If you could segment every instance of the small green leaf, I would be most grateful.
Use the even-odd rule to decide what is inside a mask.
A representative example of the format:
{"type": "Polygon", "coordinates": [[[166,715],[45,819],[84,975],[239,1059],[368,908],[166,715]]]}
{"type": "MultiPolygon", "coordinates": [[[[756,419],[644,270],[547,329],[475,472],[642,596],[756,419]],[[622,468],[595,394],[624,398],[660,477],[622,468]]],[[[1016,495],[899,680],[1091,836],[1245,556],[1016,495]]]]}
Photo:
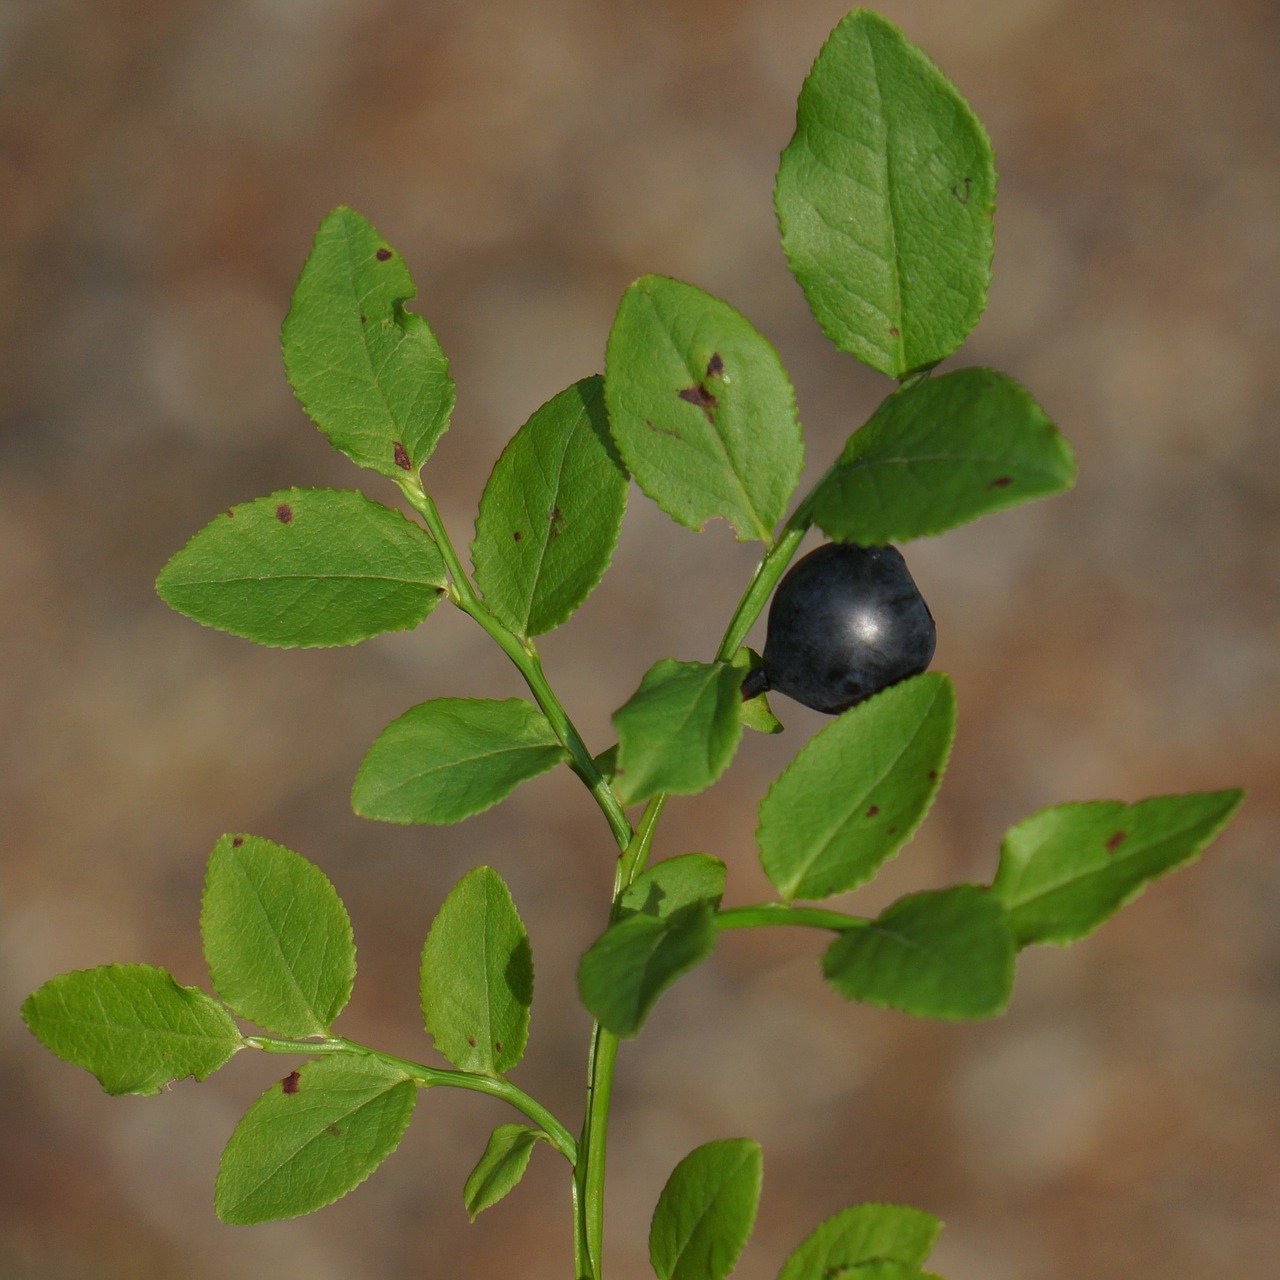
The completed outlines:
{"type": "Polygon", "coordinates": [[[680,976],[695,967],[710,955],[715,945],[715,904],[696,900],[665,915],[651,915],[641,909],[611,925],[581,958],[578,973],[579,995],[585,1007],[608,1030],[622,1037],[635,1036],[659,995],[680,976]]]}
{"type": "Polygon", "coordinates": [[[167,563],[156,581],[157,592],[172,609],[208,626],[273,647],[315,647],[353,644],[379,633],[415,628],[435,606],[446,585],[441,553],[425,531],[399,513],[371,501],[354,491],[289,489],[231,508],[202,529],[167,563]]]}
{"type": "Polygon", "coordinates": [[[492,700],[441,698],[417,705],[386,727],[367,752],[354,779],[352,807],[361,817],[401,823],[449,824],[483,811],[507,796],[520,782],[540,774],[568,756],[547,719],[532,705],[520,699],[492,700]]]}
{"type": "Polygon", "coordinates": [[[874,921],[841,934],[826,951],[822,961],[825,978],[845,997],[923,1017],[946,1019],[978,1019],[1002,1012],[1011,992],[1015,951],[1013,938],[1000,903],[982,887],[964,884],[941,890],[913,894],[896,901],[874,921]]]}
{"type": "Polygon", "coordinates": [[[732,1271],[754,1225],[762,1178],[762,1156],[758,1144],[746,1139],[729,1139],[700,1145],[678,1163],[660,1194],[652,1219],[649,1241],[650,1261],[659,1280],[724,1280],[732,1271]]]}
{"type": "MultiPolygon", "coordinates": [[[[775,734],[783,732],[784,727],[772,712],[765,692],[744,700],[741,706],[741,719],[743,726],[762,733],[775,734]]],[[[730,665],[746,674],[763,664],[761,656],[753,650],[743,646],[730,660],[730,665]]]]}
{"type": "Polygon", "coordinates": [[[868,545],[905,541],[942,532],[988,513],[1064,491],[1074,482],[1075,468],[1070,447],[1027,393],[1012,379],[987,369],[970,368],[927,380],[889,396],[869,421],[849,439],[838,466],[826,476],[814,496],[814,520],[831,538],[868,545]]]}
{"type": "Polygon", "coordinates": [[[844,712],[810,740],[767,792],[760,805],[758,837],[763,868],[785,901],[823,898],[864,884],[911,836],[933,800],[950,751],[955,725],[955,693],[945,675],[929,673],[903,681],[844,712]]]}
{"type": "Polygon", "coordinates": [[[518,1124],[505,1124],[495,1128],[479,1161],[467,1179],[464,1188],[464,1203],[470,1220],[474,1221],[478,1214],[506,1196],[520,1181],[527,1167],[533,1148],[544,1135],[538,1130],[518,1124]]]}
{"type": "Polygon", "coordinates": [[[620,454],[642,490],[676,521],[696,530],[718,515],[731,523],[740,541],[758,539],[768,544],[800,475],[804,452],[791,385],[774,349],[734,308],[690,285],[653,275],[636,280],[623,294],[608,342],[605,384],[610,423],[620,454]]]}
{"type": "Polygon", "coordinates": [[[403,309],[417,292],[402,258],[386,245],[376,229],[350,208],[338,207],[325,218],[317,232],[281,331],[287,378],[304,410],[335,447],[357,464],[398,481],[420,470],[448,425],[454,402],[454,389],[443,352],[423,317],[403,309]]]}
{"type": "Polygon", "coordinates": [[[241,1226],[307,1214],[336,1200],[364,1181],[396,1148],[410,1120],[418,1088],[408,1075],[365,1054],[335,1053],[308,1062],[269,1089],[253,1103],[234,1130],[222,1156],[215,1186],[215,1207],[220,1220],[241,1226]]]}
{"type": "Polygon", "coordinates": [[[1046,809],[1013,827],[1005,836],[992,892],[1004,907],[1019,948],[1035,943],[1065,944],[1085,936],[1157,878],[1193,860],[1226,824],[1244,795],[1238,790],[1150,798],[1129,806],[1119,802],[1072,803],[1046,809]]]}
{"type": "Polygon", "coordinates": [[[977,117],[934,63],[885,19],[866,10],[854,10],[839,23],[820,52],[799,95],[796,132],[781,157],[775,185],[775,203],[788,263],[821,327],[835,345],[893,378],[935,364],[959,347],[984,310],[991,271],[996,176],[991,146],[977,117]]]}
{"type": "Polygon", "coordinates": [[[420,971],[420,997],[425,1026],[441,1055],[462,1070],[496,1077],[518,1064],[526,1044],[533,983],[532,957],[527,935],[504,881],[493,869],[480,865],[461,878],[444,901],[432,925],[422,953],[420,971]]]}
{"type": "Polygon", "coordinates": [[[666,919],[691,906],[709,904],[713,910],[718,908],[725,889],[726,871],[724,862],[704,854],[694,853],[663,860],[639,876],[623,893],[619,901],[617,917],[621,920],[637,914],[666,919]]]}
{"type": "Polygon", "coordinates": [[[614,450],[604,406],[602,378],[584,378],[542,406],[516,434],[498,459],[481,498],[472,550],[476,581],[490,610],[510,629],[521,636],[537,636],[565,622],[602,578],[616,544],[627,498],[628,476],[614,450]]]}
{"type": "Polygon", "coordinates": [[[227,1062],[244,1043],[224,1007],[198,989],[180,986],[168,971],[143,964],[113,964],[62,974],[46,982],[23,1003],[20,1013],[30,1030],[53,1054],[92,1073],[109,1095],[158,1094],[166,1083],[191,1076],[200,1081],[227,1062]]]}
{"type": "Polygon", "coordinates": [[[931,1215],[912,1207],[878,1204],[864,1204],[844,1209],[822,1223],[790,1254],[777,1280],[828,1280],[848,1274],[863,1280],[873,1280],[862,1271],[867,1265],[883,1262],[912,1267],[922,1264],[935,1243],[941,1224],[931,1215]]]}
{"type": "Polygon", "coordinates": [[[280,1035],[301,1037],[324,1035],[350,997],[355,973],[355,951],[349,917],[333,886],[318,867],[283,846],[253,835],[224,835],[209,858],[201,915],[201,933],[215,991],[236,1014],[280,1035]]]}
{"type": "Polygon", "coordinates": [[[644,676],[636,693],[612,716],[619,743],[614,787],[625,804],[638,803],[658,792],[692,795],[711,785],[730,764],[741,737],[741,685],[744,672],[726,663],[679,662],[667,658],[654,664],[644,676]]]}

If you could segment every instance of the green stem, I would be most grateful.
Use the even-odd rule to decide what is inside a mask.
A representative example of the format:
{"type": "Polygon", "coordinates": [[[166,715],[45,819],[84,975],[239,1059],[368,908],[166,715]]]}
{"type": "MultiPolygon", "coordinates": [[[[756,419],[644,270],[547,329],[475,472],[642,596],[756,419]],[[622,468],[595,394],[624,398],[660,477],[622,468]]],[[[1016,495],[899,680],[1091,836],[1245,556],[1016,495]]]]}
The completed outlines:
{"type": "Polygon", "coordinates": [[[420,515],[439,549],[451,579],[449,593],[455,604],[476,621],[491,637],[519,670],[540,708],[569,754],[569,765],[582,780],[604,814],[620,848],[625,848],[631,839],[632,829],[621,804],[546,678],[535,645],[531,639],[518,637],[495,617],[474,589],[449,537],[434,501],[425,491],[416,474],[400,480],[400,487],[409,502],[420,515]]]}
{"type": "Polygon", "coordinates": [[[722,910],[714,917],[717,930],[762,926],[789,925],[832,930],[840,932],[866,926],[870,921],[836,912],[817,908],[796,907],[780,902],[771,902],[722,910]]]}
{"type": "Polygon", "coordinates": [[[439,1086],[456,1087],[484,1093],[502,1100],[521,1112],[537,1126],[552,1146],[574,1166],[578,1159],[578,1145],[567,1129],[541,1104],[505,1079],[493,1078],[456,1070],[435,1068],[376,1050],[341,1037],[329,1037],[319,1040],[294,1039],[264,1035],[244,1036],[245,1044],[265,1052],[314,1055],[341,1052],[360,1054],[401,1070],[418,1084],[425,1087],[439,1086]]]}

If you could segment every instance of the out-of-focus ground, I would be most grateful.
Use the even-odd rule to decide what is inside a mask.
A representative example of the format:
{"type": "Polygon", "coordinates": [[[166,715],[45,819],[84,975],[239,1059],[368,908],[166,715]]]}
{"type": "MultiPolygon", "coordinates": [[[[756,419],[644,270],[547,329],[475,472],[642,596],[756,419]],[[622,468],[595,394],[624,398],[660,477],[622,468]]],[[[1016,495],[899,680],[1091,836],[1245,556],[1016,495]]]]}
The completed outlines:
{"type": "MultiPolygon", "coordinates": [[[[600,364],[618,294],[645,271],[683,277],[731,301],[775,342],[796,383],[813,476],[889,387],[822,339],[779,253],[769,194],[802,79],[843,0],[592,4],[587,0],[4,0],[0,5],[0,824],[0,1274],[8,1280],[308,1280],[570,1275],[567,1178],[548,1149],[510,1198],[468,1226],[459,1190],[492,1125],[515,1117],[480,1096],[425,1092],[403,1146],[361,1190],[310,1219],[246,1229],[216,1223],[211,1189],[220,1149],[242,1108],[290,1063],[245,1053],[207,1083],[119,1101],[39,1048],[16,1016],[22,997],[53,973],[115,960],[147,961],[205,982],[196,929],[204,858],[223,830],[259,832],[307,854],[333,878],[353,914],[362,967],[343,1032],[433,1062],[416,1010],[416,955],[435,907],[460,873],[483,859],[507,877],[531,933],[538,976],[530,1052],[514,1078],[577,1127],[588,1025],[572,990],[575,960],[601,926],[612,869],[604,824],[567,770],[528,783],[502,806],[455,829],[400,829],[356,820],[346,800],[354,766],[378,730],[410,703],[441,694],[516,694],[516,677],[465,618],[439,610],[419,632],[335,651],[273,652],[195,626],[162,606],[150,584],[166,557],[223,507],[296,483],[390,489],[332,451],[293,403],[279,365],[277,329],[316,223],[336,203],[354,204],[405,254],[459,385],[458,413],[426,474],[460,545],[498,448],[540,402],[600,364]]],[[[999,366],[1028,384],[1078,450],[1078,489],[908,549],[941,631],[936,663],[958,687],[961,726],[946,784],[925,828],[860,899],[868,911],[909,889],[990,876],[1003,829],[1049,802],[1248,785],[1246,807],[1205,859],[1154,888],[1089,941],[1023,955],[1012,1010],[994,1023],[948,1027],[845,1004],[818,980],[816,937],[726,935],[712,961],[675,987],[620,1059],[609,1186],[610,1278],[642,1278],[650,1207],[675,1160],[706,1139],[749,1134],[764,1143],[767,1179],[757,1231],[737,1274],[762,1279],[822,1216],[862,1199],[916,1202],[948,1221],[932,1266],[951,1280],[1258,1280],[1274,1275],[1280,1179],[1280,861],[1277,856],[1280,318],[1280,10],[1268,0],[904,0],[880,6],[958,82],[990,129],[1001,169],[995,281],[988,313],[957,360],[999,366]]],[[[578,616],[542,645],[550,675],[596,748],[610,742],[608,716],[656,658],[708,656],[755,557],[721,525],[686,532],[635,493],[613,570],[578,616]]],[[[766,895],[752,843],[757,797],[821,719],[779,699],[786,734],[751,738],[712,793],[670,805],[658,853],[705,850],[728,860],[731,903],[766,895]]]]}

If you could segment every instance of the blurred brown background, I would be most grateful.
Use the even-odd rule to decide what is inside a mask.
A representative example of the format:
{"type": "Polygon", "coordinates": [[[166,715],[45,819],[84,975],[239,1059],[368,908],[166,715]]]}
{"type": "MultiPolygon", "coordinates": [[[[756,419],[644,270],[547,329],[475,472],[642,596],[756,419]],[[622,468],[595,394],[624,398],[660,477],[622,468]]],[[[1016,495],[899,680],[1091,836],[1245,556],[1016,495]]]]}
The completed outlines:
{"type": "MultiPolygon", "coordinates": [[[[424,1093],[403,1146],[361,1190],[312,1218],[244,1230],[215,1222],[211,1189],[220,1149],[244,1105],[290,1064],[246,1053],[205,1084],[182,1083],[158,1099],[114,1099],[39,1048],[15,1015],[22,997],[54,972],[122,959],[167,965],[186,983],[205,982],[196,929],[204,857],[223,830],[260,832],[309,855],[332,876],[353,914],[362,967],[345,1034],[435,1062],[416,1015],[416,954],[438,901],[480,859],[506,876],[531,932],[538,977],[530,1053],[515,1078],[577,1128],[587,1028],[573,992],[574,963],[601,925],[611,872],[605,826],[567,770],[528,783],[501,807],[454,829],[400,829],[357,821],[346,800],[357,759],[388,719],[430,695],[519,693],[516,677],[461,614],[350,650],[279,653],[201,629],[164,609],[150,586],[162,562],[219,509],[291,484],[387,487],[333,453],[293,403],[279,365],[277,329],[316,223],[334,203],[354,204],[405,254],[459,385],[459,409],[426,475],[461,546],[492,459],[528,412],[570,381],[596,370],[619,292],[649,270],[688,279],[731,301],[775,342],[795,379],[812,468],[822,467],[889,386],[825,344],[782,263],[769,194],[801,80],[844,0],[592,4],[585,0],[0,0],[0,639],[3,643],[0,928],[0,1277],[28,1280],[570,1276],[566,1177],[548,1150],[509,1199],[468,1226],[459,1190],[492,1125],[515,1117],[484,1098],[424,1093]]],[[[960,702],[960,730],[947,783],[924,831],[859,899],[868,911],[909,889],[990,876],[1002,830],[1048,802],[1249,785],[1247,806],[1205,860],[1156,887],[1088,942],[1024,955],[1012,1011],[994,1023],[942,1027],[842,1003],[817,977],[818,937],[726,935],[713,960],[672,990],[620,1063],[610,1167],[610,1280],[645,1277],[647,1216],[670,1167],[697,1142],[742,1134],[764,1143],[767,1181],[756,1235],[737,1274],[762,1279],[822,1216],[863,1199],[915,1202],[948,1220],[932,1266],[952,1280],[1260,1280],[1274,1274],[1280,1164],[1280,871],[1277,866],[1277,411],[1280,407],[1280,10],[1269,0],[888,0],[880,7],[945,68],[987,122],[1002,170],[990,309],[959,359],[998,366],[1025,381],[1077,448],[1081,481],[1071,495],[991,518],[910,550],[960,702]]],[[[708,656],[756,555],[718,524],[695,536],[634,495],[613,571],[572,624],[543,643],[546,667],[593,745],[608,745],[608,717],[655,658],[708,656]]],[[[751,841],[758,795],[821,719],[779,699],[786,735],[750,738],[714,792],[670,805],[658,853],[706,850],[729,861],[731,903],[766,895],[751,841]]]]}

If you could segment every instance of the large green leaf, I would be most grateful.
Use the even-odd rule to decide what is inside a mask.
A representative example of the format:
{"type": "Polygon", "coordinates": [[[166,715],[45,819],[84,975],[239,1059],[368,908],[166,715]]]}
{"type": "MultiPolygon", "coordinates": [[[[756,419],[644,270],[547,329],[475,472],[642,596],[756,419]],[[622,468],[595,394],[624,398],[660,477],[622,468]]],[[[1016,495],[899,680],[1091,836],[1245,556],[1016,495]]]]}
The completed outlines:
{"type": "MultiPolygon", "coordinates": [[[[864,1268],[884,1264],[914,1269],[925,1260],[933,1246],[940,1228],[938,1220],[925,1212],[911,1207],[879,1204],[864,1204],[844,1209],[822,1223],[789,1255],[777,1280],[834,1280],[847,1275],[862,1280],[889,1280],[881,1273],[867,1273],[864,1268]]],[[[904,1274],[909,1276],[919,1273],[908,1269],[904,1274]]]]}
{"type": "Polygon", "coordinates": [[[366,220],[349,208],[338,207],[325,218],[317,232],[281,331],[287,378],[303,408],[335,447],[361,466],[398,480],[420,469],[447,428],[454,401],[454,390],[445,356],[424,318],[403,308],[417,293],[403,260],[366,220]]]}
{"type": "Polygon", "coordinates": [[[893,378],[937,363],[960,345],[983,311],[990,278],[996,177],[990,144],[978,119],[939,69],[884,18],[861,8],[844,17],[825,43],[799,95],[796,132],[781,157],[775,188],[775,203],[787,260],[825,334],[841,349],[893,378]]]}
{"type": "Polygon", "coordinates": [[[1005,836],[992,892],[1004,906],[1019,948],[1034,943],[1066,944],[1088,934],[1155,879],[1194,859],[1225,825],[1243,798],[1240,790],[1211,792],[1150,798],[1132,805],[1110,801],[1065,804],[1044,810],[1016,825],[1005,836]]]}
{"type": "Polygon", "coordinates": [[[180,986],[168,971],[143,964],[113,964],[63,974],[48,981],[22,1003],[21,1014],[31,1031],[55,1055],[91,1072],[109,1095],[157,1094],[168,1083],[191,1075],[200,1081],[225,1063],[244,1044],[225,1008],[198,989],[180,986]]]}
{"type": "Polygon", "coordinates": [[[517,1065],[526,1045],[533,981],[532,957],[527,935],[504,881],[493,869],[482,865],[467,873],[453,888],[436,915],[422,953],[420,969],[420,997],[425,1026],[440,1053],[461,1070],[496,1076],[517,1065]]]}
{"type": "Polygon", "coordinates": [[[235,1013],[276,1034],[299,1037],[324,1035],[351,995],[356,965],[350,918],[332,885],[318,867],[283,846],[253,835],[224,835],[209,858],[201,915],[201,932],[214,989],[235,1013]]]}
{"type": "Polygon", "coordinates": [[[631,698],[612,715],[619,741],[613,786],[626,804],[640,802],[659,792],[687,795],[706,789],[729,765],[740,741],[742,729],[740,688],[745,672],[726,663],[679,662],[665,658],[652,666],[631,698]]]}
{"type": "Polygon", "coordinates": [[[464,1188],[464,1203],[470,1220],[474,1221],[480,1212],[498,1202],[516,1186],[526,1170],[533,1148],[545,1135],[539,1130],[519,1124],[505,1124],[495,1128],[480,1159],[467,1179],[464,1188]]]}
{"type": "Polygon", "coordinates": [[[697,529],[717,515],[729,521],[740,540],[757,539],[768,543],[801,474],[803,448],[792,388],[773,347],[735,309],[690,285],[657,276],[644,276],[628,287],[621,300],[607,346],[605,386],[611,429],[623,459],[642,490],[679,523],[697,529]]]}
{"type": "Polygon", "coordinates": [[[597,376],[576,383],[541,407],[511,440],[497,461],[481,498],[472,550],[476,581],[489,608],[514,632],[525,637],[539,635],[563,623],[599,582],[613,554],[626,504],[628,477],[612,445],[604,404],[602,379],[597,376]]]}
{"type": "Polygon", "coordinates": [[[946,676],[932,672],[902,682],[847,710],[812,738],[787,767],[762,800],[757,834],[763,867],[784,900],[823,898],[862,885],[910,837],[932,802],[948,757],[955,727],[955,694],[946,676]]]}
{"type": "Polygon", "coordinates": [[[405,1074],[365,1054],[335,1053],[308,1062],[259,1096],[236,1126],[223,1154],[215,1186],[215,1205],[218,1216],[229,1224],[253,1224],[306,1214],[329,1204],[359,1185],[393,1152],[410,1120],[418,1086],[405,1074]]]}
{"type": "Polygon", "coordinates": [[[636,892],[619,920],[609,926],[581,958],[578,971],[579,995],[585,1007],[607,1030],[625,1038],[637,1034],[654,1003],[665,989],[712,954],[716,938],[715,916],[720,894],[708,894],[703,874],[685,879],[682,872],[660,872],[661,863],[650,880],[631,886],[636,892]]]}
{"type": "Polygon", "coordinates": [[[567,756],[547,719],[531,704],[520,699],[492,700],[442,698],[419,704],[388,725],[367,752],[354,779],[352,809],[363,817],[401,823],[449,824],[480,812],[506,797],[520,782],[545,771],[567,756]]]}
{"type": "Polygon", "coordinates": [[[312,647],[351,644],[386,631],[411,629],[423,620],[445,590],[445,572],[440,552],[426,532],[400,514],[351,491],[289,489],[229,509],[197,533],[166,565],[157,579],[157,592],[173,609],[201,623],[269,646],[312,647]]]}
{"type": "Polygon", "coordinates": [[[936,534],[988,513],[1065,490],[1074,482],[1075,468],[1070,447],[1025,390],[1004,374],[972,367],[931,379],[887,397],[874,416],[849,439],[838,466],[827,475],[816,493],[813,506],[814,521],[832,538],[871,546],[936,534]]]}
{"type": "Polygon", "coordinates": [[[944,1019],[983,1018],[1003,1011],[1012,989],[1015,943],[999,901],[982,887],[961,884],[945,889],[912,894],[897,901],[867,925],[844,932],[827,949],[822,962],[826,978],[845,997],[923,1017],[944,1019]]]}
{"type": "Polygon", "coordinates": [[[730,1274],[752,1230],[760,1193],[763,1160],[759,1146],[749,1139],[727,1139],[698,1146],[678,1163],[662,1190],[652,1218],[649,1242],[650,1261],[659,1280],[722,1280],[730,1274]]]}

